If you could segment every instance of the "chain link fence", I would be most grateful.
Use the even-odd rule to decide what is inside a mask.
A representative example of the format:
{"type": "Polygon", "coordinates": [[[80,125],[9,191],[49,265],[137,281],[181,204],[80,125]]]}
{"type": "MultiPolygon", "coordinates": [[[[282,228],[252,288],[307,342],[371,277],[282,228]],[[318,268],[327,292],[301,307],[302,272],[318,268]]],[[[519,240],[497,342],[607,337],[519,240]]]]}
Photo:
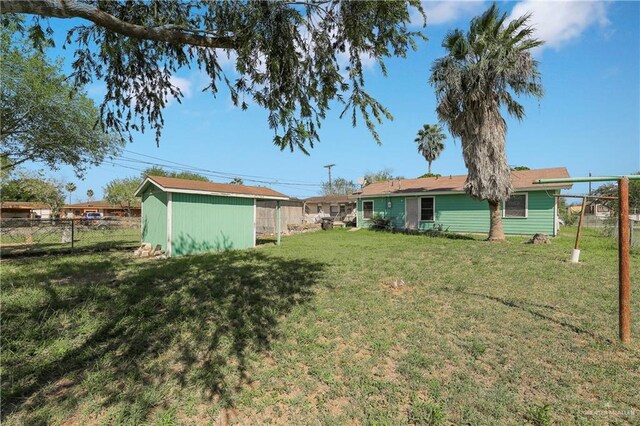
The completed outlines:
{"type": "Polygon", "coordinates": [[[95,251],[113,249],[123,249],[139,246],[141,239],[141,218],[121,218],[105,218],[97,220],[77,219],[0,219],[0,256],[15,256],[42,253],[88,251],[95,251]]]}
{"type": "MultiPolygon", "coordinates": [[[[615,216],[606,216],[584,215],[582,227],[598,230],[604,235],[617,239],[618,235],[618,218],[615,216]]],[[[630,221],[630,243],[632,247],[640,247],[640,214],[632,214],[630,221]]],[[[578,220],[576,220],[574,226],[578,226],[578,220]]]]}

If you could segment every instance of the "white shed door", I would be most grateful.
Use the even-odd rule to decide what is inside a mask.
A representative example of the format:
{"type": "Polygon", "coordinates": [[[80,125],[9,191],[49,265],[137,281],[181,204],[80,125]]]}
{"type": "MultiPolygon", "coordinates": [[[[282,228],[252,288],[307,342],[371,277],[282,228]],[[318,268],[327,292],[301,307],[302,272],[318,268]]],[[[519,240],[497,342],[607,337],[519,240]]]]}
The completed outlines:
{"type": "Polygon", "coordinates": [[[408,196],[405,200],[405,227],[409,229],[418,229],[419,217],[419,204],[419,199],[416,197],[408,198],[408,196]]]}

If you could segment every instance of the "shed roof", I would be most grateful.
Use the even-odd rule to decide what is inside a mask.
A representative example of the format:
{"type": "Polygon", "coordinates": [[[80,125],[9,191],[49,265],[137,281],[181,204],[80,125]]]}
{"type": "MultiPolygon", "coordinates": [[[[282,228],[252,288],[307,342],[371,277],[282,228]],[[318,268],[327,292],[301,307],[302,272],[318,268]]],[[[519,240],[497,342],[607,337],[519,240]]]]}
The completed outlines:
{"type": "MultiPolygon", "coordinates": [[[[378,195],[398,195],[414,193],[443,192],[464,192],[464,186],[467,176],[465,175],[457,175],[455,176],[447,176],[411,179],[406,179],[377,182],[366,186],[360,191],[354,194],[358,197],[378,195]]],[[[518,171],[511,171],[511,177],[514,190],[537,190],[570,188],[572,184],[538,184],[534,185],[533,182],[539,179],[558,178],[564,178],[569,177],[569,173],[565,167],[552,168],[518,171]]]]}
{"type": "Polygon", "coordinates": [[[264,199],[271,199],[288,200],[289,196],[265,187],[258,187],[242,185],[218,183],[175,178],[160,176],[147,176],[136,191],[135,195],[139,197],[148,184],[153,184],[162,190],[168,192],[174,192],[193,193],[205,195],[220,195],[264,199]]]}

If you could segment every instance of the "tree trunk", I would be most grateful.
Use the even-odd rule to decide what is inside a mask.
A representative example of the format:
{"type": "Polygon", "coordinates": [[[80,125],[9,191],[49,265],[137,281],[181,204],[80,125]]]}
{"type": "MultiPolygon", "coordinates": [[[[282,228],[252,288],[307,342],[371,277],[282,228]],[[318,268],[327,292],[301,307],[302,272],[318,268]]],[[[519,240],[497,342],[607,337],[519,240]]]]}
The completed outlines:
{"type": "Polygon", "coordinates": [[[500,201],[493,201],[489,200],[490,220],[490,229],[489,234],[488,241],[504,241],[505,237],[502,224],[502,220],[500,209],[500,201]]]}
{"type": "Polygon", "coordinates": [[[430,160],[428,163],[428,173],[430,176],[431,172],[431,166],[432,162],[430,160]]]}

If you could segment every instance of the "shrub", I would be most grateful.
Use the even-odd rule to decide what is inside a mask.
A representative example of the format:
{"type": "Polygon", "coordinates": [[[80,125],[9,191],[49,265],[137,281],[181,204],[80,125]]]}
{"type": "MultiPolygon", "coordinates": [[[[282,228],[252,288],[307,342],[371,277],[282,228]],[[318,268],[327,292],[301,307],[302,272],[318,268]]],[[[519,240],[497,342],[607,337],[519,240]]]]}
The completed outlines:
{"type": "Polygon", "coordinates": [[[371,227],[372,229],[381,230],[389,230],[392,228],[391,223],[391,219],[387,218],[380,214],[375,214],[371,220],[371,227]]]}

